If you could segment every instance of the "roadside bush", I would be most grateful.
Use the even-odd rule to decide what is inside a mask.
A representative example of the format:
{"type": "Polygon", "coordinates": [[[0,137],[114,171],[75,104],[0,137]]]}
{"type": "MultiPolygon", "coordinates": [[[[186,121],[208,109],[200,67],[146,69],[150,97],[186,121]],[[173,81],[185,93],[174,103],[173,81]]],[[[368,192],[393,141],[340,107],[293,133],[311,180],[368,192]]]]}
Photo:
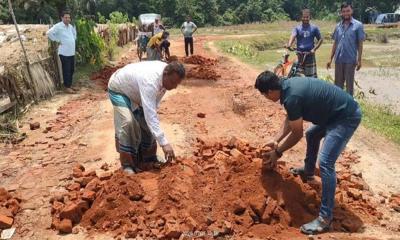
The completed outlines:
{"type": "Polygon", "coordinates": [[[105,48],[105,44],[104,41],[95,30],[95,25],[94,21],[85,19],[79,19],[76,23],[76,28],[78,33],[77,36],[77,62],[80,63],[87,64],[100,65],[104,63],[103,52],[105,48]]]}
{"type": "Polygon", "coordinates": [[[113,60],[116,52],[118,40],[119,31],[118,30],[118,25],[110,21],[109,20],[107,24],[108,26],[108,31],[109,37],[106,46],[106,50],[107,56],[109,60],[113,60]]]}
{"type": "Polygon", "coordinates": [[[128,14],[124,14],[121,12],[115,11],[111,13],[110,12],[109,18],[111,23],[116,24],[128,23],[129,22],[129,18],[128,14]]]}
{"type": "Polygon", "coordinates": [[[252,57],[256,55],[256,53],[252,47],[246,44],[243,44],[239,42],[234,42],[228,41],[230,42],[221,42],[221,45],[223,49],[227,52],[237,56],[248,57],[252,57]]]}
{"type": "Polygon", "coordinates": [[[98,22],[98,23],[102,24],[106,24],[107,22],[107,18],[106,20],[105,15],[104,17],[101,13],[97,12],[98,22]]]}

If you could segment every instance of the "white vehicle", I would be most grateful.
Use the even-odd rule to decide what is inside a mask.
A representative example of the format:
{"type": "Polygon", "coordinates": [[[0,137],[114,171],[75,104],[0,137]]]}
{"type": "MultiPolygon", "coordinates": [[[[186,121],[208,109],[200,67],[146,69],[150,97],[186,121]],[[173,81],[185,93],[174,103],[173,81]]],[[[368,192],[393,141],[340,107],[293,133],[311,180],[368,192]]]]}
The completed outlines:
{"type": "Polygon", "coordinates": [[[400,14],[396,13],[382,13],[384,14],[379,14],[376,20],[375,21],[376,24],[380,24],[393,23],[400,22],[400,14]]]}

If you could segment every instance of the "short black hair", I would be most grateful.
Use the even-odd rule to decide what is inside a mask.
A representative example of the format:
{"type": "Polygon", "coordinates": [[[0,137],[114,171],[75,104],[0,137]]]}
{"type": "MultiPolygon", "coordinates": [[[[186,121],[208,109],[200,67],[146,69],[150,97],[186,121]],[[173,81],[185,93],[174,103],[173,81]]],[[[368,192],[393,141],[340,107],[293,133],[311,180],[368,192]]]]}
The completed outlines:
{"type": "Polygon", "coordinates": [[[164,31],[162,35],[162,38],[166,39],[166,38],[170,35],[168,31],[164,31]]]}
{"type": "Polygon", "coordinates": [[[69,10],[64,10],[63,12],[62,10],[61,17],[64,17],[66,14],[71,15],[71,11],[69,10]]]}
{"type": "Polygon", "coordinates": [[[167,75],[174,73],[177,73],[180,78],[183,79],[185,78],[186,72],[185,68],[183,64],[177,61],[174,61],[170,63],[165,67],[165,70],[164,70],[167,75]]]}
{"type": "Polygon", "coordinates": [[[261,93],[265,93],[269,90],[281,90],[281,82],[279,77],[274,73],[270,71],[263,71],[257,78],[255,84],[255,88],[259,90],[261,93]]]}
{"type": "Polygon", "coordinates": [[[341,5],[341,9],[340,7],[341,11],[343,8],[346,8],[350,6],[352,8],[353,8],[351,3],[347,2],[343,2],[341,5]]]}

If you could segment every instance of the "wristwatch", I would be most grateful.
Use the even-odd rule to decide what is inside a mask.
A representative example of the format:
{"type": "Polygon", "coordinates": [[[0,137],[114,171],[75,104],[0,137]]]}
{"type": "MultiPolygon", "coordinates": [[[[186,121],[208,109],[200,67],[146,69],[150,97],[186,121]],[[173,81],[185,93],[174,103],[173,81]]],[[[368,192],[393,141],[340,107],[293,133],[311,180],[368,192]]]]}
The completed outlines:
{"type": "Polygon", "coordinates": [[[282,157],[283,153],[281,152],[276,148],[275,150],[275,154],[280,158],[282,157]]]}

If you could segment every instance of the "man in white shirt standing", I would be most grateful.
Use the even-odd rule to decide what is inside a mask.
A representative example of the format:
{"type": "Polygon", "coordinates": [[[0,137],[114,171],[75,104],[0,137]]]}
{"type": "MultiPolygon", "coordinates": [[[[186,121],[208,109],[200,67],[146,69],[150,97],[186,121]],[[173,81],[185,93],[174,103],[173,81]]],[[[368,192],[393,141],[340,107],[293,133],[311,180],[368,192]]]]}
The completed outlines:
{"type": "Polygon", "coordinates": [[[189,15],[187,18],[187,21],[182,24],[181,29],[182,34],[184,35],[185,49],[186,56],[189,56],[189,52],[192,56],[194,51],[193,46],[193,34],[197,31],[197,27],[192,21],[192,19],[189,15]],[[189,50],[189,46],[190,48],[190,52],[189,50]]]}
{"type": "Polygon", "coordinates": [[[49,39],[56,42],[60,44],[58,51],[62,66],[64,85],[67,93],[75,93],[75,91],[72,87],[72,82],[75,66],[75,52],[77,35],[75,27],[71,23],[71,16],[69,11],[64,11],[62,14],[62,21],[54,25],[47,33],[49,39]]]}
{"type": "Polygon", "coordinates": [[[161,128],[157,113],[160,102],[166,91],[175,89],[185,77],[185,68],[181,63],[173,62],[169,64],[159,61],[147,61],[130,64],[120,69],[111,76],[108,86],[109,96],[114,108],[114,118],[116,149],[120,154],[120,158],[122,169],[128,173],[136,173],[148,167],[157,161],[157,142],[162,147],[167,162],[175,157],[174,151],[161,128]]]}

